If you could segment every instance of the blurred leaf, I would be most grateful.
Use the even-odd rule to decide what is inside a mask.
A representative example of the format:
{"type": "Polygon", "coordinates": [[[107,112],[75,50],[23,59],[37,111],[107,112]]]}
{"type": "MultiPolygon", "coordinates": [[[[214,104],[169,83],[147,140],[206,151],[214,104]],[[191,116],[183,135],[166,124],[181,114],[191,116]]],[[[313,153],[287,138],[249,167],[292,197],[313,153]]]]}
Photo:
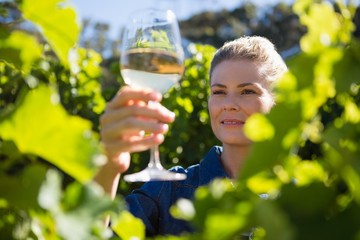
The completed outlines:
{"type": "Polygon", "coordinates": [[[49,170],[46,174],[46,178],[44,182],[41,187],[40,192],[38,196],[38,201],[41,207],[50,211],[55,212],[59,212],[61,208],[61,201],[62,197],[61,188],[61,180],[62,180],[58,172],[57,172],[53,170],[49,170]]]}
{"type": "Polygon", "coordinates": [[[275,134],[271,141],[256,142],[252,145],[251,152],[244,164],[243,168],[240,174],[240,179],[244,180],[258,173],[272,168],[282,160],[282,158],[289,154],[289,152],[292,147],[299,139],[300,132],[295,131],[295,136],[292,137],[293,144],[283,144],[284,138],[286,136],[299,126],[302,120],[299,102],[296,104],[292,103],[284,104],[275,105],[275,106],[267,116],[267,118],[273,126],[275,130],[275,134]],[[283,117],[286,112],[286,118],[283,117]]]}
{"type": "Polygon", "coordinates": [[[231,239],[233,235],[237,233],[246,223],[245,219],[240,217],[233,213],[215,212],[209,210],[209,213],[205,221],[205,227],[204,239],[213,240],[231,239]]]}
{"type": "Polygon", "coordinates": [[[29,93],[19,100],[17,109],[10,115],[6,118],[0,121],[0,136],[6,140],[11,140],[15,142],[20,152],[35,154],[45,159],[58,167],[71,176],[80,181],[86,181],[92,178],[98,164],[103,161],[98,143],[95,138],[91,130],[91,123],[78,117],[68,115],[58,101],[58,97],[57,93],[46,87],[43,86],[28,92],[29,93]]]}
{"type": "Polygon", "coordinates": [[[188,98],[178,98],[180,97],[176,98],[176,101],[178,105],[184,108],[186,112],[191,113],[192,113],[194,108],[193,107],[191,100],[188,98]]]}
{"type": "Polygon", "coordinates": [[[312,85],[314,77],[314,67],[318,60],[318,56],[311,56],[304,53],[301,53],[289,59],[286,63],[290,69],[290,73],[296,78],[297,86],[297,91],[300,91],[312,85]],[[306,69],[306,71],[303,70],[306,69]]]}
{"type": "Polygon", "coordinates": [[[113,219],[112,228],[116,234],[124,240],[141,240],[145,239],[145,226],[141,219],[135,218],[132,214],[127,211],[122,211],[117,218],[113,219]]]}
{"type": "Polygon", "coordinates": [[[76,18],[76,12],[68,6],[65,0],[23,0],[20,5],[24,18],[31,21],[40,28],[41,32],[50,44],[55,52],[62,62],[66,65],[68,64],[68,55],[70,50],[78,41],[80,30],[80,28],[76,18]]]}
{"type": "Polygon", "coordinates": [[[19,31],[13,31],[7,38],[3,39],[0,38],[0,53],[1,59],[3,59],[10,63],[14,64],[17,68],[21,69],[26,72],[28,72],[35,61],[40,59],[42,53],[42,49],[35,37],[29,35],[19,31]]]}
{"type": "Polygon", "coordinates": [[[295,166],[294,173],[294,178],[295,183],[299,186],[302,186],[310,184],[315,181],[325,182],[326,181],[328,177],[326,172],[320,164],[316,161],[301,161],[295,166]]]}
{"type": "Polygon", "coordinates": [[[323,1],[324,2],[310,4],[307,14],[300,15],[300,19],[301,23],[307,26],[308,32],[301,38],[300,43],[302,50],[307,53],[311,54],[315,54],[320,52],[332,45],[340,42],[344,43],[348,43],[351,37],[351,34],[354,29],[354,25],[349,18],[345,18],[340,14],[334,11],[333,6],[329,2],[323,1]]]}
{"type": "Polygon", "coordinates": [[[171,206],[170,208],[170,212],[172,216],[178,219],[188,220],[188,221],[192,219],[194,217],[195,213],[195,209],[192,201],[188,199],[182,198],[181,198],[176,201],[175,205],[171,206]]]}
{"type": "Polygon", "coordinates": [[[355,55],[356,54],[360,55],[360,45],[357,45],[356,48],[353,46],[349,48],[344,49],[343,57],[340,61],[335,64],[334,69],[334,76],[336,84],[336,91],[339,93],[344,92],[349,90],[353,84],[357,84],[358,86],[360,83],[360,78],[356,77],[360,75],[360,68],[358,67],[360,64],[360,58],[355,55]]]}
{"type": "Polygon", "coordinates": [[[84,185],[74,182],[66,189],[62,203],[62,212],[52,212],[53,216],[55,219],[58,233],[65,239],[71,240],[86,239],[99,239],[99,237],[104,238],[102,235],[106,230],[104,224],[104,220],[107,213],[114,212],[119,212],[125,206],[119,202],[121,201],[111,199],[110,196],[106,195],[101,187],[93,183],[89,183],[84,185]]]}
{"type": "Polygon", "coordinates": [[[266,173],[260,173],[246,180],[247,187],[255,193],[260,195],[261,194],[266,194],[274,196],[280,191],[281,183],[278,179],[274,178],[271,178],[266,175],[266,173]]]}
{"type": "Polygon", "coordinates": [[[336,13],[334,12],[330,3],[323,3],[319,4],[315,3],[310,5],[309,11],[307,15],[302,15],[300,19],[301,23],[307,26],[308,32],[300,41],[301,47],[304,52],[312,54],[321,51],[325,48],[330,46],[336,39],[337,33],[341,27],[341,24],[338,18],[336,13]],[[328,27],[330,24],[331,28],[328,27]]]}
{"type": "MultiPolygon", "coordinates": [[[[271,240],[289,240],[296,239],[295,234],[295,229],[286,213],[281,209],[273,202],[266,200],[257,200],[254,206],[253,214],[256,221],[259,225],[265,232],[265,237],[262,239],[271,240]]],[[[256,229],[254,234],[256,238],[256,229]]]]}
{"type": "Polygon", "coordinates": [[[344,108],[343,119],[347,122],[354,124],[356,124],[360,122],[360,109],[352,99],[348,97],[343,104],[344,106],[344,108]]]}
{"type": "Polygon", "coordinates": [[[349,165],[343,168],[341,173],[343,178],[347,184],[347,187],[348,185],[350,191],[354,197],[358,204],[360,204],[360,176],[359,171],[357,171],[352,167],[349,165]]]}
{"type": "Polygon", "coordinates": [[[305,218],[324,214],[326,210],[332,203],[334,195],[333,189],[327,187],[322,183],[316,182],[309,185],[298,187],[291,183],[283,185],[282,192],[278,200],[284,208],[285,211],[290,215],[298,216],[300,218],[305,218]],[[311,196],[311,201],[304,201],[304,196],[311,196]]]}
{"type": "Polygon", "coordinates": [[[251,140],[255,142],[258,142],[272,139],[275,133],[273,132],[275,131],[273,126],[272,125],[264,115],[260,114],[253,114],[248,118],[244,127],[244,132],[247,137],[251,140]]]}
{"type": "Polygon", "coordinates": [[[5,199],[10,206],[14,206],[18,208],[26,210],[33,209],[37,209],[39,206],[37,202],[37,197],[40,190],[40,187],[45,177],[46,170],[44,166],[34,164],[24,169],[20,174],[21,175],[8,176],[4,174],[0,174],[0,199],[5,199]]]}

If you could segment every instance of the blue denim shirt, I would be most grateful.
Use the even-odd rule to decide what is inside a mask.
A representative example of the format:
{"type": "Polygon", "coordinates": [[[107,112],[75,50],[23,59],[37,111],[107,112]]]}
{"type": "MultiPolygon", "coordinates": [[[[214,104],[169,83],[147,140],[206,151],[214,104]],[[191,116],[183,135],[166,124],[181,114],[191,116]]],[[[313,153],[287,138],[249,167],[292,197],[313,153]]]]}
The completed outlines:
{"type": "Polygon", "coordinates": [[[199,186],[206,185],[216,178],[221,178],[228,177],[222,165],[220,158],[223,147],[213,146],[203,160],[198,164],[185,169],[181,167],[175,167],[170,170],[173,171],[186,174],[187,176],[186,180],[180,181],[154,181],[145,183],[140,189],[135,190],[129,195],[126,198],[130,212],[135,216],[143,220],[143,221],[146,226],[146,232],[147,236],[164,235],[169,234],[174,235],[178,235],[184,232],[189,232],[193,231],[192,227],[185,221],[176,219],[171,216],[168,209],[180,198],[192,199],[195,191],[199,186]]]}

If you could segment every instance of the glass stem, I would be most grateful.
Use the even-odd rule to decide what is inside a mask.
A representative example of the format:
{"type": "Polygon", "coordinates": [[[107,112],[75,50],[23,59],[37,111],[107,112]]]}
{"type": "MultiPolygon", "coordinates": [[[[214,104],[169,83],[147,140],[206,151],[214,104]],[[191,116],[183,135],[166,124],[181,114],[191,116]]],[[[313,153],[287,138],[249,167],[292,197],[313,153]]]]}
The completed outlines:
{"type": "MultiPolygon", "coordinates": [[[[148,166],[150,168],[155,168],[161,170],[163,169],[163,166],[161,165],[159,151],[159,146],[157,145],[155,145],[151,147],[150,152],[150,160],[148,166]]],[[[152,101],[150,101],[149,100],[148,105],[155,105],[156,103],[152,101]]]]}
{"type": "Polygon", "coordinates": [[[163,169],[163,168],[161,164],[159,154],[159,150],[158,145],[154,145],[156,146],[152,146],[150,150],[150,160],[148,166],[150,168],[152,168],[163,169]]]}

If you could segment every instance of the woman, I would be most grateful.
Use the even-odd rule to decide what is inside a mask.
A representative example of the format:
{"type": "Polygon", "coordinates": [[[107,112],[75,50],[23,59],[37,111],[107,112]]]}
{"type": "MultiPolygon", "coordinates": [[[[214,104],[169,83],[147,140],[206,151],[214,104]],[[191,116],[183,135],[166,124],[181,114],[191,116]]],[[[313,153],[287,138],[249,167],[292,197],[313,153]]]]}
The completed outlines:
{"type": "MultiPolygon", "coordinates": [[[[214,146],[200,163],[185,169],[181,167],[176,167],[171,170],[187,174],[187,179],[183,181],[155,182],[145,183],[142,187],[126,197],[130,212],[142,219],[146,226],[147,235],[170,234],[179,234],[193,230],[186,222],[172,218],[169,213],[169,207],[175,203],[178,198],[192,198],[197,187],[207,184],[216,178],[237,178],[250,149],[251,143],[244,134],[243,128],[248,117],[254,113],[268,113],[274,104],[274,98],[272,94],[272,85],[288,69],[270,41],[265,38],[256,36],[252,37],[243,37],[227,43],[217,51],[212,61],[210,71],[210,85],[211,93],[208,101],[208,105],[212,129],[215,135],[221,142],[222,146],[214,146]]],[[[101,137],[104,144],[109,161],[98,173],[96,180],[105,190],[115,197],[120,175],[126,171],[130,164],[130,153],[149,149],[153,144],[161,144],[168,129],[167,123],[174,121],[174,114],[160,104],[150,106],[145,103],[149,101],[161,102],[161,95],[148,89],[134,89],[124,86],[107,106],[106,111],[101,118],[101,137]],[[145,131],[154,133],[150,136],[141,134],[145,131]]]]}

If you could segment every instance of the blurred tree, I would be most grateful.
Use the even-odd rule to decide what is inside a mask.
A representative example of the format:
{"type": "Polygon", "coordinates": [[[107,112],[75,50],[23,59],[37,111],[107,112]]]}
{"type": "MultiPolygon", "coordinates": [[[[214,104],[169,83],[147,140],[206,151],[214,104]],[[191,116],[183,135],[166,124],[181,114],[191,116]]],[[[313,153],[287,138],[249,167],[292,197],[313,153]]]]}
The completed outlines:
{"type": "Polygon", "coordinates": [[[212,45],[219,48],[225,41],[231,40],[242,35],[251,33],[250,28],[257,25],[257,9],[255,5],[250,3],[246,3],[230,12],[225,10],[218,12],[205,12],[195,15],[187,20],[180,22],[180,27],[182,31],[182,36],[194,42],[212,45]]]}

